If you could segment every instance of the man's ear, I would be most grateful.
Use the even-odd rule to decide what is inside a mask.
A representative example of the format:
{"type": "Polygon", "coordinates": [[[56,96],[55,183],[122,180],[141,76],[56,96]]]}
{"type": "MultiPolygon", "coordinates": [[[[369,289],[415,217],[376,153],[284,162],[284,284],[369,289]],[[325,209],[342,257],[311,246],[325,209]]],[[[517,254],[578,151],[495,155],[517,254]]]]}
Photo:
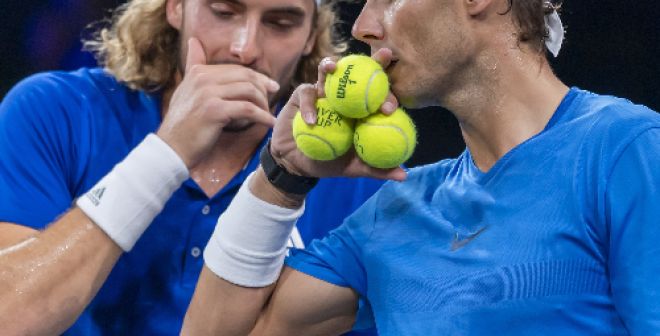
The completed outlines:
{"type": "Polygon", "coordinates": [[[167,0],[166,7],[166,12],[167,20],[170,25],[177,30],[181,30],[183,23],[183,4],[182,0],[167,0]]]}
{"type": "Polygon", "coordinates": [[[491,0],[463,0],[468,14],[472,16],[476,16],[481,14],[495,1],[491,0]]]}

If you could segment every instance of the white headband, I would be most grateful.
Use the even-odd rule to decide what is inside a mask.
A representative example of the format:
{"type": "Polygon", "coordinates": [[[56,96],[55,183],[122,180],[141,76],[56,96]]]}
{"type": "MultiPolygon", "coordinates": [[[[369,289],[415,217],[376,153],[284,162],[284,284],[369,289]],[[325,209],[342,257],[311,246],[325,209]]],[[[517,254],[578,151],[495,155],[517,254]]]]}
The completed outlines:
{"type": "Polygon", "coordinates": [[[556,10],[551,13],[545,16],[544,20],[546,27],[548,31],[548,37],[545,42],[546,47],[554,57],[558,57],[557,56],[562,46],[564,35],[564,28],[560,18],[556,10]]]}

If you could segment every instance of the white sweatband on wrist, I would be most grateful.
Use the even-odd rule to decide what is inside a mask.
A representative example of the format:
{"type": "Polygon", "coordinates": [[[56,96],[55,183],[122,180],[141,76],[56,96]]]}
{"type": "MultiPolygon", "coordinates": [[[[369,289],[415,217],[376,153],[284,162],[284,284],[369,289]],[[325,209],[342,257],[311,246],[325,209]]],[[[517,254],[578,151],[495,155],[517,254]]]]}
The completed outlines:
{"type": "Polygon", "coordinates": [[[304,211],[304,204],[298,209],[289,209],[268,203],[254,196],[249,189],[249,182],[254,174],[253,172],[245,181],[233,199],[230,205],[220,217],[213,233],[204,251],[204,260],[207,267],[218,276],[234,284],[245,287],[264,287],[272,284],[277,281],[287,252],[287,245],[296,222],[304,211]]]}
{"type": "Polygon", "coordinates": [[[118,164],[89,191],[78,199],[76,205],[91,219],[118,245],[126,252],[130,251],[136,242],[152,221],[160,212],[171,196],[189,176],[188,169],[177,153],[155,134],[149,134],[138,146],[134,148],[124,160],[118,164]]]}

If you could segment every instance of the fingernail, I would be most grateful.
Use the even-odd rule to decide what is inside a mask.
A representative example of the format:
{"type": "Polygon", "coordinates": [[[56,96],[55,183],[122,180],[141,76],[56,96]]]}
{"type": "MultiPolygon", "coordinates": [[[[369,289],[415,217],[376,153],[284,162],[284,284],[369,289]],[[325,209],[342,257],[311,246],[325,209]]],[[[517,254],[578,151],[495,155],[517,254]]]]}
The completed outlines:
{"type": "Polygon", "coordinates": [[[389,113],[394,112],[395,107],[393,106],[395,105],[390,102],[387,102],[382,105],[382,111],[386,113],[389,113]]]}
{"type": "Polygon", "coordinates": [[[315,123],[315,120],[313,119],[313,115],[308,113],[305,113],[303,116],[307,124],[311,124],[310,125],[315,123]]]}

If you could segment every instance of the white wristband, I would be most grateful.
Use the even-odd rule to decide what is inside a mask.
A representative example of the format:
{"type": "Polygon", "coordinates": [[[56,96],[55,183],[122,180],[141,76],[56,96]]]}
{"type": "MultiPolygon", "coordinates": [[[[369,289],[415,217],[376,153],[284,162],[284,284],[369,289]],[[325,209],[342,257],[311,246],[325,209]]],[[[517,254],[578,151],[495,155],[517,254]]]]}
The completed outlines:
{"type": "Polygon", "coordinates": [[[304,213],[304,204],[298,209],[290,209],[277,206],[266,202],[258,198],[251,193],[248,186],[254,172],[245,181],[227,209],[220,217],[213,234],[204,251],[204,259],[206,266],[218,276],[234,284],[246,287],[265,287],[275,282],[279,276],[287,250],[287,245],[297,220],[304,213]]]}
{"type": "Polygon", "coordinates": [[[130,251],[136,242],[149,225],[162,209],[171,196],[189,176],[188,169],[180,158],[164,141],[154,134],[149,134],[123,161],[118,164],[88,192],[77,200],[77,206],[100,227],[103,231],[125,251],[130,251]]]}

